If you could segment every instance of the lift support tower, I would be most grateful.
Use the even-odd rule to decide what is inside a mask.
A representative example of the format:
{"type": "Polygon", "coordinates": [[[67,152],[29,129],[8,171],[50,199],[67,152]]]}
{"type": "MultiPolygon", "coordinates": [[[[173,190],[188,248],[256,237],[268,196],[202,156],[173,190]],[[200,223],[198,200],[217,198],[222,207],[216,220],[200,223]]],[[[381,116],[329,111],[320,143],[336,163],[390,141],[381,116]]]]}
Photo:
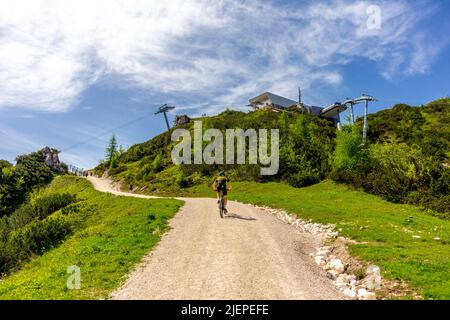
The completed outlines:
{"type": "Polygon", "coordinates": [[[162,113],[164,114],[165,121],[167,126],[167,130],[170,130],[170,127],[169,122],[167,116],[167,112],[176,108],[174,106],[170,106],[166,104],[163,104],[155,114],[156,115],[162,113]]]}
{"type": "Polygon", "coordinates": [[[365,145],[367,141],[367,136],[368,126],[367,122],[368,110],[368,106],[369,102],[376,101],[378,100],[369,95],[365,94],[362,95],[362,96],[353,100],[353,104],[364,103],[365,103],[364,117],[363,134],[363,145],[365,145]]]}

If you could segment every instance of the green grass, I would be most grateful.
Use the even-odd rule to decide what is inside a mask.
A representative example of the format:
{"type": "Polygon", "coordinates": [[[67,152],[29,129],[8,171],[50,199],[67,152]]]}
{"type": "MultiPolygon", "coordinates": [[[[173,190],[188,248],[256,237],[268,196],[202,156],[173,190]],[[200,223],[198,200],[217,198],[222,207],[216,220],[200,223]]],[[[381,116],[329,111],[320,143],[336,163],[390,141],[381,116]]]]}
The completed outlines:
{"type": "Polygon", "coordinates": [[[167,220],[177,212],[183,202],[172,199],[142,199],[116,196],[95,191],[86,180],[74,177],[64,176],[56,179],[43,193],[66,192],[77,194],[78,198],[97,208],[97,213],[87,217],[83,228],[78,229],[64,243],[23,265],[20,270],[5,277],[0,281],[0,299],[94,299],[105,298],[124,281],[126,275],[137,262],[157,244],[162,234],[168,227],[167,220]],[[81,290],[69,290],[66,285],[68,277],[67,268],[73,265],[79,266],[81,270],[81,290]]]}
{"type": "MultiPolygon", "coordinates": [[[[337,184],[330,181],[326,181],[319,184],[305,188],[297,189],[282,183],[269,183],[261,184],[250,182],[234,183],[229,198],[258,205],[265,205],[275,208],[281,208],[293,213],[304,219],[311,219],[316,222],[327,224],[336,224],[336,228],[340,229],[341,235],[352,238],[359,243],[349,245],[350,252],[361,259],[380,266],[384,277],[388,279],[406,281],[412,289],[427,299],[450,299],[450,221],[442,220],[426,214],[419,208],[414,206],[394,204],[363,192],[352,190],[346,186],[337,184]],[[420,236],[420,239],[414,239],[413,236],[420,236]],[[437,236],[440,240],[434,240],[437,236]]],[[[197,188],[206,194],[207,188],[204,186],[197,188]]]]}
{"type": "MultiPolygon", "coordinates": [[[[230,199],[260,205],[283,209],[296,214],[301,218],[325,224],[332,223],[340,230],[340,234],[357,241],[359,243],[349,245],[350,253],[362,260],[379,265],[386,279],[405,281],[416,292],[426,299],[450,299],[450,222],[429,215],[423,210],[415,206],[389,203],[376,196],[365,193],[331,181],[325,181],[314,186],[298,189],[283,183],[268,183],[238,182],[232,183],[233,189],[230,193],[230,199]],[[421,236],[415,240],[413,236],[421,236]]],[[[184,196],[207,197],[215,197],[214,193],[205,183],[183,190],[184,196]]]]}
{"type": "MultiPolygon", "coordinates": [[[[235,182],[229,199],[287,210],[303,218],[326,224],[333,223],[343,236],[350,237],[358,242],[349,246],[350,252],[365,261],[379,265],[385,278],[406,281],[412,289],[427,299],[450,299],[450,222],[428,215],[418,207],[389,203],[377,197],[328,181],[310,187],[299,189],[280,183],[235,182]],[[415,234],[422,238],[414,239],[415,234]]],[[[174,200],[151,200],[119,197],[95,192],[85,180],[74,178],[62,177],[55,180],[46,192],[58,191],[76,193],[86,201],[97,206],[98,214],[89,218],[88,228],[77,231],[63,244],[26,264],[21,270],[5,278],[0,284],[0,299],[79,299],[106,298],[111,291],[118,287],[132,267],[158,242],[161,233],[166,227],[166,220],[174,215],[182,202],[174,200]],[[71,265],[81,266],[82,290],[66,290],[66,268],[71,265]],[[155,214],[156,219],[149,221],[149,213],[155,214]]],[[[215,197],[214,192],[204,183],[184,190],[183,195],[190,196],[215,197]]]]}

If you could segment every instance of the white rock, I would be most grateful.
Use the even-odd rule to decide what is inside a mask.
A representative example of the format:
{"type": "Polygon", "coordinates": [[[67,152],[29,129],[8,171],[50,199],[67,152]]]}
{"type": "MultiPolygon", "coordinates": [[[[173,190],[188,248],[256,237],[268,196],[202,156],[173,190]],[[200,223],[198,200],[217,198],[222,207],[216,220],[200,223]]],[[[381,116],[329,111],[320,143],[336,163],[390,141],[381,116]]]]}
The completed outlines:
{"type": "Polygon", "coordinates": [[[438,237],[434,238],[434,240],[438,241],[442,240],[438,237]]]}
{"type": "Polygon", "coordinates": [[[327,272],[327,277],[332,280],[334,280],[332,281],[336,280],[339,274],[335,271],[333,270],[331,270],[327,272]]]}
{"type": "Polygon", "coordinates": [[[381,276],[381,272],[379,267],[375,265],[372,265],[368,267],[366,271],[366,274],[370,275],[371,274],[378,275],[376,276],[381,276]]]}
{"type": "Polygon", "coordinates": [[[320,249],[316,254],[321,256],[325,256],[325,257],[329,255],[330,253],[330,251],[322,249],[320,249]]]}
{"type": "Polygon", "coordinates": [[[355,297],[356,299],[357,295],[355,291],[348,288],[344,290],[343,293],[348,296],[354,299],[355,297]]]}
{"type": "Polygon", "coordinates": [[[376,290],[381,288],[381,279],[382,281],[380,269],[378,266],[373,265],[368,267],[366,271],[367,277],[362,281],[366,288],[370,290],[376,290]]]}
{"type": "Polygon", "coordinates": [[[340,291],[343,291],[348,288],[347,285],[340,283],[336,283],[335,286],[336,289],[340,291]]]}
{"type": "Polygon", "coordinates": [[[347,285],[348,283],[347,276],[344,274],[340,274],[336,280],[336,283],[343,284],[347,285]]]}
{"type": "Polygon", "coordinates": [[[415,238],[413,239],[419,239],[422,237],[415,235],[411,237],[415,238]]]}
{"type": "Polygon", "coordinates": [[[321,266],[325,265],[325,259],[324,261],[323,257],[319,256],[316,256],[315,259],[316,264],[320,266],[321,266]]]}
{"type": "Polygon", "coordinates": [[[328,263],[327,268],[327,269],[331,269],[336,271],[340,273],[342,273],[345,271],[345,267],[341,260],[339,259],[333,259],[328,263]]]}
{"type": "Polygon", "coordinates": [[[363,299],[365,296],[367,292],[367,290],[363,288],[362,288],[358,290],[357,294],[359,298],[363,299]]]}
{"type": "Polygon", "coordinates": [[[368,292],[364,295],[363,299],[366,300],[377,300],[376,298],[376,294],[372,292],[368,292]]]}

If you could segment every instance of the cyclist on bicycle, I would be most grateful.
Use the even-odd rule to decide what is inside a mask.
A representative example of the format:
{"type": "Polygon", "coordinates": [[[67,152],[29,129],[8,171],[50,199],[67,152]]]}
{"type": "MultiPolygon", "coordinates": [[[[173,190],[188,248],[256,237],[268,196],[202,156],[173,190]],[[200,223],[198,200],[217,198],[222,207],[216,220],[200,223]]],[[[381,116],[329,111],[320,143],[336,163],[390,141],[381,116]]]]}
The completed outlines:
{"type": "Polygon", "coordinates": [[[224,171],[220,171],[218,176],[214,181],[213,186],[213,190],[216,191],[217,195],[218,203],[220,202],[220,192],[222,192],[224,200],[224,209],[225,213],[229,213],[228,212],[226,208],[227,202],[227,194],[228,190],[231,190],[231,185],[225,175],[224,171]]]}

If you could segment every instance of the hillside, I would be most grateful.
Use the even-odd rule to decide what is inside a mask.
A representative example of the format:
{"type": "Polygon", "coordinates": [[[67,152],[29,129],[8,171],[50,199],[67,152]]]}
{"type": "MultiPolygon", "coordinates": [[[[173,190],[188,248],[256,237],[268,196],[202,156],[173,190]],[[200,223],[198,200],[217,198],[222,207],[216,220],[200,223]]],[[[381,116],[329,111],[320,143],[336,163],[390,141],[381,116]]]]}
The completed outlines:
{"type": "MultiPolygon", "coordinates": [[[[126,152],[120,156],[116,164],[109,170],[109,174],[117,180],[121,180],[126,184],[139,187],[141,191],[160,193],[178,191],[186,187],[209,181],[217,172],[221,168],[226,170],[229,178],[233,180],[262,181],[274,180],[287,182],[298,187],[310,185],[318,182],[325,178],[331,169],[329,165],[329,155],[333,150],[334,146],[335,130],[331,123],[317,117],[297,112],[280,114],[268,111],[262,111],[246,113],[228,110],[217,116],[201,118],[203,129],[215,128],[223,131],[228,128],[257,129],[271,128],[280,130],[280,169],[277,175],[261,177],[259,165],[198,165],[174,166],[170,156],[171,149],[177,143],[171,142],[171,134],[174,129],[155,137],[149,141],[133,146],[126,152]]],[[[186,128],[193,132],[193,121],[179,128],[186,128]]],[[[97,169],[98,174],[102,174],[107,167],[100,165],[97,169]]]]}
{"type": "Polygon", "coordinates": [[[119,286],[125,276],[158,242],[168,226],[168,220],[174,216],[183,202],[172,199],[143,199],[120,197],[96,191],[86,179],[65,175],[54,179],[51,184],[33,197],[33,209],[39,201],[46,210],[46,216],[30,217],[16,214],[9,220],[1,219],[0,230],[0,300],[7,299],[104,299],[119,286]],[[69,290],[66,286],[69,277],[68,269],[71,265],[81,268],[82,284],[80,290],[69,290]],[[55,200],[65,195],[70,195],[70,201],[55,207],[55,200]]]}
{"type": "MultiPolygon", "coordinates": [[[[276,176],[260,176],[258,165],[173,165],[170,156],[170,151],[175,144],[170,140],[173,129],[144,143],[133,146],[110,165],[104,163],[96,168],[99,175],[108,169],[109,175],[117,181],[121,181],[124,189],[142,193],[173,194],[181,194],[186,192],[186,188],[202,184],[208,184],[219,169],[225,169],[231,181],[253,181],[257,182],[278,181],[285,182],[295,187],[303,187],[315,184],[327,178],[346,183],[370,193],[378,195],[389,201],[416,204],[443,213],[443,218],[448,218],[450,210],[450,170],[442,164],[448,160],[450,141],[449,126],[450,99],[441,99],[420,107],[401,105],[369,115],[369,144],[361,147],[361,118],[353,128],[346,126],[343,131],[337,132],[329,121],[293,110],[288,113],[276,113],[263,110],[246,113],[228,110],[214,117],[205,117],[200,119],[203,123],[203,129],[216,128],[223,131],[229,128],[272,128],[280,130],[280,170],[276,176]]],[[[180,127],[193,131],[193,121],[180,127]]]]}
{"type": "MultiPolygon", "coordinates": [[[[414,144],[419,146],[425,154],[438,157],[440,160],[445,161],[449,164],[450,154],[450,98],[435,100],[427,105],[415,107],[403,104],[399,104],[390,109],[383,110],[377,113],[369,115],[368,119],[369,123],[369,131],[368,135],[369,139],[372,143],[381,142],[403,142],[407,144],[414,144]]],[[[362,119],[359,119],[358,125],[362,126],[362,119]]]]}

